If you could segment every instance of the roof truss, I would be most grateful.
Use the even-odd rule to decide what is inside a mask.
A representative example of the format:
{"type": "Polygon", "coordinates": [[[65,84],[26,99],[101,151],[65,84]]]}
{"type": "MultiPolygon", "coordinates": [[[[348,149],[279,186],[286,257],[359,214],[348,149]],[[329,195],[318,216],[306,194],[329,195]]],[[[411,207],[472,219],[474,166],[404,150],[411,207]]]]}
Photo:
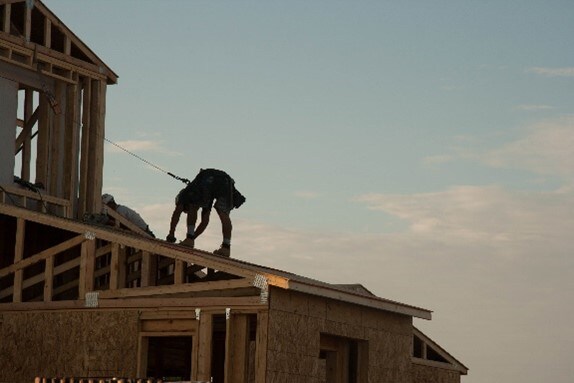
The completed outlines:
{"type": "Polygon", "coordinates": [[[413,362],[418,364],[457,371],[464,375],[468,374],[468,368],[450,354],[439,345],[415,327],[413,327],[413,362]]]}
{"type": "Polygon", "coordinates": [[[0,203],[0,228],[7,237],[0,251],[0,302],[7,303],[38,302],[49,302],[65,300],[86,300],[95,294],[100,305],[105,300],[123,301],[133,299],[162,297],[162,299],[175,298],[181,299],[213,297],[233,299],[254,298],[265,304],[264,286],[257,287],[259,279],[265,277],[253,271],[237,266],[233,261],[194,249],[189,249],[109,227],[89,225],[0,203]],[[40,243],[34,240],[47,237],[54,238],[40,243]]]}

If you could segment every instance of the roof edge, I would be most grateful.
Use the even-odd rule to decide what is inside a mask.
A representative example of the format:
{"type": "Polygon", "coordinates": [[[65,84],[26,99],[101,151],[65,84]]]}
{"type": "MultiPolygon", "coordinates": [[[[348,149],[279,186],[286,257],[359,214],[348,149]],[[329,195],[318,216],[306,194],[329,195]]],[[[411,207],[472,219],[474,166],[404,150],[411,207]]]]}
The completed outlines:
{"type": "Polygon", "coordinates": [[[432,311],[425,309],[389,300],[375,296],[371,297],[341,290],[334,287],[332,288],[304,283],[299,281],[289,280],[287,289],[338,300],[378,309],[428,320],[432,320],[432,311]]]}

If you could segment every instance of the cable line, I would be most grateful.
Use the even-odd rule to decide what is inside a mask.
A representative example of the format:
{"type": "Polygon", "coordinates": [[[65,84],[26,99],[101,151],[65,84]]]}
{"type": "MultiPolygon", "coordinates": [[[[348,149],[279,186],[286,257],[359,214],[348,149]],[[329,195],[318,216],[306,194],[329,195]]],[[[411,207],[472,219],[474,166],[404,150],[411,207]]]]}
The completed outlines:
{"type": "Polygon", "coordinates": [[[156,165],[136,154],[116,143],[104,137],[104,140],[141,161],[154,168],[172,177],[177,180],[178,180],[187,184],[191,183],[190,182],[187,178],[183,178],[176,175],[156,165]]]}

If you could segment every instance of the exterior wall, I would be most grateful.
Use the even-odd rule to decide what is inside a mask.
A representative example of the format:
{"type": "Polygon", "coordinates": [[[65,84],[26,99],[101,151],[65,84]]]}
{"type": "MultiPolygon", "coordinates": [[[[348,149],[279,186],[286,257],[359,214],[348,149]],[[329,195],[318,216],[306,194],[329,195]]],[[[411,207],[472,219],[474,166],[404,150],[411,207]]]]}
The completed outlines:
{"type": "Polygon", "coordinates": [[[417,364],[413,364],[413,376],[412,383],[426,383],[430,382],[435,383],[460,383],[460,373],[456,371],[429,366],[426,366],[417,364]]]}
{"type": "Polygon", "coordinates": [[[32,382],[35,376],[76,376],[80,377],[101,376],[135,376],[137,359],[138,319],[138,311],[99,311],[83,310],[63,312],[54,311],[36,312],[9,312],[1,313],[0,328],[0,382],[32,382]]]}
{"type": "Polygon", "coordinates": [[[325,369],[325,361],[319,358],[320,348],[320,333],[368,341],[367,382],[411,383],[412,317],[400,315],[291,291],[272,288],[270,292],[270,303],[268,345],[267,382],[280,383],[324,383],[325,369]]]}

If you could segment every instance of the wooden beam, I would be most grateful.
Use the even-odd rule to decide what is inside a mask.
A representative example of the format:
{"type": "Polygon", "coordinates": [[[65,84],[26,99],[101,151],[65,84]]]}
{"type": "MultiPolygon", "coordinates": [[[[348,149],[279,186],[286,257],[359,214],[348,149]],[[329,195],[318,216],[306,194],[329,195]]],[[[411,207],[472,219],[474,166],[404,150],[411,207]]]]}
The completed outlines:
{"type": "Polygon", "coordinates": [[[241,314],[234,314],[232,310],[232,313],[226,322],[226,346],[224,383],[247,383],[248,375],[249,345],[249,319],[247,315],[241,314]]]}
{"type": "Polygon", "coordinates": [[[87,191],[87,208],[89,212],[100,212],[102,205],[101,201],[103,177],[103,159],[104,161],[103,145],[105,134],[105,127],[104,123],[105,113],[105,106],[106,86],[104,81],[92,80],[91,95],[91,104],[89,109],[90,117],[89,145],[90,145],[89,151],[88,174],[90,185],[87,191]]]}
{"type": "Polygon", "coordinates": [[[48,17],[44,17],[44,46],[49,49],[51,48],[51,41],[52,43],[51,34],[51,21],[48,17]]]}
{"type": "Polygon", "coordinates": [[[7,4],[4,6],[4,10],[2,30],[6,33],[10,34],[11,18],[11,4],[7,4]]]}
{"type": "MultiPolygon", "coordinates": [[[[58,112],[52,114],[53,118],[52,130],[49,142],[50,158],[49,173],[49,181],[47,185],[47,189],[50,194],[62,198],[63,196],[63,187],[62,183],[64,175],[64,159],[65,149],[64,145],[65,135],[65,113],[56,113],[58,112]]],[[[66,95],[65,91],[66,85],[61,82],[56,82],[55,97],[57,103],[64,109],[67,105],[65,102],[66,95]]]]}
{"type": "Polygon", "coordinates": [[[30,257],[24,259],[12,265],[0,270],[0,277],[3,277],[18,270],[23,270],[23,269],[46,259],[51,256],[52,256],[69,249],[82,243],[86,240],[85,235],[79,235],[60,243],[59,244],[40,252],[30,257]]]}
{"type": "Polygon", "coordinates": [[[47,187],[48,174],[49,170],[49,142],[51,134],[52,118],[51,120],[52,111],[46,96],[42,94],[39,98],[39,112],[38,127],[37,144],[36,167],[36,182],[40,182],[47,187]]]}
{"type": "MultiPolygon", "coordinates": [[[[21,262],[23,258],[25,238],[25,220],[21,218],[17,218],[17,224],[15,246],[14,264],[21,262]]],[[[17,270],[14,275],[13,290],[13,302],[22,302],[23,278],[23,270],[17,270]]]]}
{"type": "MultiPolygon", "coordinates": [[[[221,311],[228,307],[232,307],[234,312],[249,313],[256,313],[265,307],[259,301],[259,297],[200,297],[196,298],[143,298],[135,299],[131,298],[119,299],[99,299],[98,304],[99,308],[148,309],[159,310],[164,309],[177,310],[188,310],[191,308],[207,308],[221,311]]],[[[84,299],[69,301],[37,302],[9,303],[0,303],[0,311],[36,311],[86,309],[84,299]]]]}
{"type": "Polygon", "coordinates": [[[198,334],[198,348],[193,350],[194,356],[194,361],[192,361],[192,371],[194,375],[192,378],[199,381],[209,381],[211,378],[212,345],[212,334],[213,314],[209,313],[202,313],[200,315],[198,334]]]}
{"type": "Polygon", "coordinates": [[[175,260],[174,273],[174,284],[176,285],[181,284],[185,282],[185,267],[187,266],[183,261],[179,260],[175,260]]]}
{"type": "Polygon", "coordinates": [[[142,287],[155,286],[157,278],[157,256],[146,251],[143,251],[141,260],[142,264],[141,265],[140,286],[142,287]]]}
{"type": "Polygon", "coordinates": [[[44,277],[44,302],[48,302],[52,301],[53,288],[54,268],[54,260],[55,256],[53,255],[46,259],[44,277]]]}
{"type": "Polygon", "coordinates": [[[81,217],[88,212],[88,202],[87,202],[89,186],[89,176],[88,172],[89,164],[89,158],[90,142],[89,137],[91,121],[90,117],[91,91],[91,80],[88,78],[84,78],[82,84],[82,100],[83,104],[81,110],[82,114],[81,119],[82,123],[81,144],[81,152],[79,176],[80,179],[78,205],[78,212],[77,217],[81,217]]]}
{"type": "Polygon", "coordinates": [[[175,285],[149,286],[150,287],[131,288],[112,290],[104,290],[99,293],[99,297],[103,299],[150,296],[159,295],[184,293],[204,291],[224,290],[248,287],[252,287],[252,283],[249,279],[238,279],[204,282],[198,282],[175,285]]]}
{"type": "Polygon", "coordinates": [[[26,41],[26,42],[30,42],[31,30],[31,17],[32,7],[28,1],[26,3],[25,15],[24,26],[24,37],[26,41]]]}
{"type": "Polygon", "coordinates": [[[82,242],[81,257],[80,266],[79,289],[79,297],[83,298],[87,292],[93,291],[94,287],[94,273],[95,263],[96,241],[95,239],[82,242]]]}
{"type": "MultiPolygon", "coordinates": [[[[79,150],[80,125],[78,121],[79,110],[81,106],[78,96],[78,85],[67,85],[66,92],[64,138],[63,189],[62,197],[71,201],[76,201],[78,184],[79,150]]],[[[71,212],[70,217],[74,216],[75,212],[71,212]]]]}
{"type": "Polygon", "coordinates": [[[119,244],[115,243],[111,243],[111,250],[110,279],[110,289],[113,290],[125,287],[126,269],[126,253],[125,248],[121,248],[119,244]]]}
{"type": "Polygon", "coordinates": [[[267,360],[268,338],[269,315],[268,311],[262,311],[257,314],[256,340],[255,359],[255,383],[266,383],[267,360]]]}
{"type": "MultiPolygon", "coordinates": [[[[31,131],[33,127],[37,122],[39,113],[39,108],[35,108],[37,109],[30,115],[28,114],[29,117],[26,117],[26,121],[23,126],[21,132],[16,139],[15,144],[15,151],[17,154],[21,147],[27,143],[28,139],[31,139],[31,131]]],[[[23,151],[27,149],[25,145],[22,149],[23,151]]],[[[25,106],[25,110],[28,108],[25,106]]],[[[25,103],[28,105],[28,102],[25,103]]]]}

